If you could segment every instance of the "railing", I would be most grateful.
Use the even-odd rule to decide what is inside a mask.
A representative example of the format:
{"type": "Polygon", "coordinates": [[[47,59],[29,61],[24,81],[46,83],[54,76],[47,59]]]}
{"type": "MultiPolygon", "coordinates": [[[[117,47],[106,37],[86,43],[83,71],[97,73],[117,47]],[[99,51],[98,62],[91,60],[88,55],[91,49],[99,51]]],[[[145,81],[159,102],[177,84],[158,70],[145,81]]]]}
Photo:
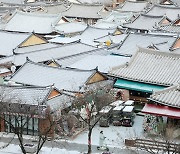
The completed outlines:
{"type": "Polygon", "coordinates": [[[131,139],[133,140],[127,139],[125,139],[125,145],[128,146],[132,147],[136,147],[140,149],[147,149],[158,150],[167,151],[171,152],[180,153],[180,144],[174,143],[173,143],[170,141],[162,141],[147,139],[133,139],[135,140],[131,139]]]}

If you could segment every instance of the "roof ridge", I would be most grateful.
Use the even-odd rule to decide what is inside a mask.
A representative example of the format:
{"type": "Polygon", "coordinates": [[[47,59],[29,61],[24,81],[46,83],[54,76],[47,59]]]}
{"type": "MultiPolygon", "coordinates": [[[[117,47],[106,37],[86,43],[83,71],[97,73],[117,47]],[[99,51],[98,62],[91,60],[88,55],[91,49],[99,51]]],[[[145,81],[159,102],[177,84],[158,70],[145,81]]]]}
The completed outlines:
{"type": "Polygon", "coordinates": [[[176,53],[170,53],[163,51],[157,52],[156,50],[150,49],[145,48],[141,47],[138,46],[139,49],[138,52],[142,52],[150,54],[154,54],[159,55],[171,57],[180,58],[180,54],[176,53]]]}
{"type": "Polygon", "coordinates": [[[67,68],[69,67],[64,68],[60,67],[54,67],[43,64],[37,63],[30,60],[27,60],[26,64],[27,63],[40,66],[41,67],[45,67],[53,69],[62,70],[72,71],[85,72],[91,72],[92,70],[92,72],[96,71],[96,69],[88,70],[83,70],[75,68],[67,68]]]}

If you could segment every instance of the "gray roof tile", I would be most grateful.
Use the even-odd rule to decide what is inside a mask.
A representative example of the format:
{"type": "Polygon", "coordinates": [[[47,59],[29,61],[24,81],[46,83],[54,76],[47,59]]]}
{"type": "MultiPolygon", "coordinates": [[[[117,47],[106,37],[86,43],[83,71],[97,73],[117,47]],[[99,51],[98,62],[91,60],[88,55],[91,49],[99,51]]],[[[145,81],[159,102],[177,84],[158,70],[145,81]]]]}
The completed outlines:
{"type": "Polygon", "coordinates": [[[155,102],[165,105],[173,107],[180,108],[180,85],[174,85],[176,86],[172,86],[163,90],[155,92],[151,95],[149,99],[155,102]]]}
{"type": "Polygon", "coordinates": [[[134,55],[129,63],[130,64],[120,66],[111,70],[109,73],[109,75],[115,76],[119,78],[141,82],[159,85],[170,86],[174,84],[179,83],[180,79],[180,56],[179,54],[175,54],[163,52],[158,52],[154,50],[139,48],[139,49],[135,55],[134,55]]]}
{"type": "Polygon", "coordinates": [[[174,20],[176,20],[180,11],[180,7],[169,6],[163,5],[153,5],[153,6],[147,13],[147,15],[151,15],[154,16],[158,15],[161,16],[165,15],[170,19],[173,21],[174,20]]]}
{"type": "Polygon", "coordinates": [[[84,71],[76,69],[66,69],[51,67],[45,65],[39,64],[33,62],[27,61],[12,77],[10,80],[18,83],[22,83],[28,85],[46,86],[54,84],[55,87],[60,90],[63,89],[73,91],[80,91],[80,88],[81,86],[82,88],[89,78],[90,77],[97,71],[95,70],[90,70],[88,71],[84,70],[84,71]]]}
{"type": "Polygon", "coordinates": [[[30,59],[35,62],[44,62],[53,59],[55,59],[67,57],[73,55],[74,55],[85,52],[92,50],[97,49],[97,48],[84,44],[80,43],[70,43],[72,44],[63,45],[65,46],[60,45],[53,47],[52,48],[51,44],[49,48],[41,49],[43,50],[38,50],[38,46],[30,47],[30,49],[34,48],[36,50],[29,51],[28,49],[29,52],[22,54],[18,54],[11,56],[3,58],[0,59],[0,64],[9,62],[13,62],[16,66],[20,66],[24,64],[26,61],[27,56],[30,59]]]}
{"type": "Polygon", "coordinates": [[[12,17],[6,25],[5,30],[11,31],[26,32],[32,32],[44,34],[50,33],[54,31],[53,26],[51,25],[55,25],[59,17],[58,15],[42,14],[29,13],[19,12],[21,11],[16,11],[12,17]]]}

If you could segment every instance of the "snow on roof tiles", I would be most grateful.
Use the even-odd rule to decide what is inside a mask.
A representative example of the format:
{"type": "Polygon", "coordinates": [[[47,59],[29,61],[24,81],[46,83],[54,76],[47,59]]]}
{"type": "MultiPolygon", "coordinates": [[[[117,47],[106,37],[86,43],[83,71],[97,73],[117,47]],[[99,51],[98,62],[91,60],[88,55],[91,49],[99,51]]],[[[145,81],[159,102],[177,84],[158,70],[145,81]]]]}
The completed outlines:
{"type": "Polygon", "coordinates": [[[86,18],[88,19],[89,18],[99,19],[102,18],[100,14],[98,13],[105,7],[102,5],[93,5],[77,4],[72,4],[67,10],[63,12],[63,15],[67,17],[71,17],[86,18]]]}
{"type": "Polygon", "coordinates": [[[157,16],[156,15],[162,16],[165,15],[170,19],[172,20],[172,21],[177,19],[178,15],[180,12],[180,7],[169,6],[165,5],[156,5],[158,4],[154,5],[153,6],[147,13],[147,15],[157,16]]]}
{"type": "Polygon", "coordinates": [[[148,4],[148,2],[144,2],[130,1],[125,1],[121,9],[119,7],[118,9],[122,11],[136,12],[140,12],[144,11],[148,4]]]}
{"type": "Polygon", "coordinates": [[[73,91],[79,91],[81,86],[82,87],[85,84],[89,77],[95,73],[97,71],[95,70],[88,70],[90,71],[85,70],[85,71],[74,69],[64,69],[60,68],[50,67],[46,65],[38,64],[33,62],[27,61],[12,77],[10,80],[18,83],[22,83],[28,85],[46,86],[54,84],[55,87],[60,90],[63,89],[73,91]]]}
{"type": "Polygon", "coordinates": [[[180,56],[179,54],[175,54],[163,52],[158,52],[154,50],[140,48],[137,52],[132,58],[130,62],[130,63],[115,68],[110,71],[109,74],[116,77],[134,81],[147,83],[159,85],[170,86],[174,84],[179,83],[180,79],[180,56]]]}
{"type": "Polygon", "coordinates": [[[141,47],[146,48],[151,45],[153,44],[160,50],[156,50],[159,51],[170,52],[170,50],[169,50],[174,42],[175,42],[176,38],[177,37],[169,36],[158,35],[148,34],[143,34],[135,33],[133,34],[129,34],[125,40],[119,48],[115,50],[114,48],[112,51],[113,53],[120,54],[134,55],[136,52],[138,48],[138,46],[141,47]]]}
{"type": "Polygon", "coordinates": [[[121,64],[124,64],[130,60],[130,58],[129,57],[117,56],[109,55],[105,56],[99,55],[92,55],[87,57],[86,57],[69,66],[68,67],[81,69],[84,70],[95,69],[97,66],[99,71],[104,73],[108,73],[109,70],[113,67],[117,66],[121,64]]]}
{"type": "Polygon", "coordinates": [[[30,36],[32,34],[25,33],[27,34],[23,33],[16,33],[12,32],[0,31],[0,55],[8,56],[13,55],[13,50],[20,44],[30,36]]]}
{"type": "Polygon", "coordinates": [[[151,95],[149,99],[155,102],[165,105],[173,107],[180,108],[180,86],[179,84],[174,86],[173,86],[160,91],[156,92],[151,95]]]}
{"type": "Polygon", "coordinates": [[[38,33],[45,34],[53,32],[53,25],[56,24],[57,21],[59,17],[58,16],[58,15],[43,14],[27,13],[22,12],[18,11],[15,12],[15,13],[9,21],[5,27],[5,30],[11,31],[26,32],[33,32],[38,33]]]}
{"type": "Polygon", "coordinates": [[[23,65],[26,61],[26,57],[27,57],[33,61],[36,62],[42,62],[47,61],[52,59],[56,59],[70,56],[78,54],[92,50],[96,49],[96,48],[85,44],[79,43],[70,43],[72,44],[63,45],[65,46],[60,45],[53,47],[50,44],[50,47],[45,49],[39,50],[38,51],[38,47],[36,50],[30,52],[30,50],[28,53],[20,54],[15,55],[3,58],[0,59],[0,63],[3,63],[12,62],[17,66],[23,65]]]}

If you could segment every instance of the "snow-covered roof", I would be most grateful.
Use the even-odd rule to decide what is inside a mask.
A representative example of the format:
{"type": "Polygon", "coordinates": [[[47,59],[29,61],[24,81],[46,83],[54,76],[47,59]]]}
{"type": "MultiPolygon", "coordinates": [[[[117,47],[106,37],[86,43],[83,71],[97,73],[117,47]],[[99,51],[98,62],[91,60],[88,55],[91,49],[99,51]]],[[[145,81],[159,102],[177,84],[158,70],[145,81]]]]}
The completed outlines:
{"type": "Polygon", "coordinates": [[[53,99],[50,99],[45,103],[50,107],[51,111],[56,112],[57,110],[57,112],[62,110],[66,108],[71,106],[72,104],[72,100],[75,98],[71,96],[63,93],[62,94],[52,98],[53,99]]]}
{"type": "Polygon", "coordinates": [[[50,92],[52,88],[53,87],[49,87],[27,86],[14,86],[4,85],[0,85],[0,89],[4,97],[2,98],[1,98],[3,103],[7,101],[13,103],[23,104],[36,105],[43,105],[43,102],[46,98],[47,100],[48,95],[50,92]]]}
{"type": "Polygon", "coordinates": [[[108,21],[106,22],[111,22],[120,23],[120,24],[128,22],[131,18],[132,18],[133,14],[132,12],[126,12],[112,11],[108,16],[100,20],[108,21]]]}
{"type": "Polygon", "coordinates": [[[102,37],[109,34],[109,33],[113,33],[114,32],[116,28],[97,28],[89,26],[80,36],[79,38],[80,38],[82,43],[84,43],[95,46],[98,44],[94,42],[94,39],[102,37]]]}
{"type": "Polygon", "coordinates": [[[82,53],[74,55],[68,57],[62,58],[57,59],[56,62],[62,67],[66,67],[71,65],[82,59],[83,59],[88,56],[93,55],[109,55],[110,53],[106,50],[103,48],[102,49],[98,49],[89,51],[82,53]]]}
{"type": "Polygon", "coordinates": [[[52,67],[45,65],[27,61],[11,78],[10,80],[18,83],[22,83],[28,85],[46,86],[54,84],[55,87],[60,90],[63,89],[73,91],[79,91],[82,89],[79,87],[83,87],[91,76],[96,73],[96,70],[87,70],[69,69],[65,69],[52,67]]]}
{"type": "Polygon", "coordinates": [[[34,12],[42,14],[42,13],[45,14],[43,13],[48,14],[59,14],[68,9],[67,8],[63,3],[57,3],[59,4],[53,3],[55,4],[51,3],[53,4],[40,5],[38,10],[38,6],[37,8],[33,8],[33,6],[29,6],[31,7],[27,6],[30,7],[26,9],[29,9],[30,12],[32,8],[32,12],[34,12]]]}
{"type": "Polygon", "coordinates": [[[159,27],[159,31],[160,30],[167,32],[175,33],[179,34],[180,32],[180,26],[174,25],[168,24],[170,25],[164,25],[159,27]]]}
{"type": "Polygon", "coordinates": [[[86,24],[82,22],[69,22],[67,23],[59,24],[55,26],[55,30],[60,33],[62,34],[77,33],[82,32],[87,28],[87,24],[86,24]]]}
{"type": "Polygon", "coordinates": [[[27,0],[0,0],[0,2],[12,4],[25,4],[23,3],[27,0]]]}
{"type": "Polygon", "coordinates": [[[15,49],[14,52],[16,54],[34,52],[43,50],[57,47],[60,46],[58,44],[48,43],[42,43],[44,44],[33,45],[25,47],[20,47],[15,49]]]}
{"type": "Polygon", "coordinates": [[[110,104],[112,106],[120,106],[125,102],[121,100],[118,100],[110,104]]]}
{"type": "Polygon", "coordinates": [[[170,5],[166,6],[168,5],[159,5],[155,4],[147,13],[147,15],[157,16],[157,15],[161,16],[165,15],[170,19],[173,21],[173,20],[177,20],[175,19],[177,18],[180,11],[179,12],[180,8],[180,7],[168,6],[170,5]]]}
{"type": "Polygon", "coordinates": [[[129,57],[119,56],[109,55],[105,56],[99,55],[93,55],[86,57],[80,60],[69,66],[68,67],[72,68],[76,68],[84,70],[95,69],[97,66],[98,68],[98,70],[103,73],[109,73],[107,72],[113,68],[111,67],[119,66],[117,65],[126,64],[124,63],[129,62],[130,58],[129,57]]]}
{"type": "Polygon", "coordinates": [[[117,107],[113,108],[113,111],[122,111],[124,108],[124,106],[115,106],[117,107]]]}
{"type": "Polygon", "coordinates": [[[67,17],[87,18],[87,19],[91,18],[95,19],[99,19],[102,18],[100,14],[98,13],[105,7],[102,5],[95,5],[79,4],[72,4],[67,10],[63,12],[63,15],[67,17]]]}
{"type": "Polygon", "coordinates": [[[103,20],[98,20],[100,21],[96,21],[98,22],[92,26],[98,28],[115,28],[119,26],[121,24],[119,23],[114,23],[116,22],[112,23],[114,22],[110,22],[103,20]]]}
{"type": "Polygon", "coordinates": [[[32,34],[26,33],[18,33],[12,32],[0,31],[0,55],[8,56],[13,55],[13,50],[20,44],[30,36],[32,34]]]}
{"type": "Polygon", "coordinates": [[[128,105],[127,106],[135,104],[134,103],[134,101],[133,100],[129,100],[125,102],[124,105],[128,105]]]}
{"type": "Polygon", "coordinates": [[[10,31],[27,32],[32,32],[44,34],[51,33],[54,31],[53,27],[56,23],[59,18],[59,15],[42,14],[28,13],[17,11],[16,11],[12,17],[6,25],[5,28],[5,30],[10,31]]]}
{"type": "Polygon", "coordinates": [[[155,50],[147,49],[143,48],[139,48],[135,55],[132,57],[130,62],[125,65],[122,65],[113,69],[108,74],[116,77],[134,81],[147,83],[152,84],[167,86],[170,86],[174,84],[179,83],[180,79],[180,66],[179,68],[180,62],[180,55],[178,54],[169,53],[163,52],[158,52],[155,50]]]}
{"type": "Polygon", "coordinates": [[[53,38],[47,41],[55,43],[65,44],[75,42],[79,40],[79,36],[75,37],[63,37],[60,36],[53,38]]]}
{"type": "Polygon", "coordinates": [[[122,8],[117,8],[122,11],[135,12],[140,12],[145,11],[146,6],[147,8],[148,2],[146,1],[130,1],[126,0],[122,6],[120,7],[122,8]]]}
{"type": "Polygon", "coordinates": [[[121,43],[126,39],[127,35],[127,34],[116,35],[108,34],[110,35],[103,36],[99,38],[94,39],[95,42],[104,43],[107,41],[111,41],[112,44],[120,44],[121,43]]]}
{"type": "Polygon", "coordinates": [[[125,106],[123,110],[123,112],[132,112],[134,108],[134,106],[125,106]]]}
{"type": "Polygon", "coordinates": [[[177,85],[173,86],[172,86],[163,90],[158,91],[153,93],[150,97],[149,99],[154,102],[158,102],[157,103],[173,107],[180,108],[180,84],[177,85]]]}
{"type": "Polygon", "coordinates": [[[138,48],[138,46],[140,47],[147,48],[152,45],[156,46],[158,50],[156,51],[171,52],[170,49],[174,42],[175,42],[176,38],[177,37],[161,35],[149,34],[133,33],[134,34],[129,34],[125,40],[120,46],[119,48],[115,49],[116,48],[112,49],[112,51],[113,53],[129,55],[134,55],[136,52],[138,48]]]}
{"type": "Polygon", "coordinates": [[[109,112],[112,108],[112,106],[105,106],[98,112],[104,114],[109,112]]]}
{"type": "Polygon", "coordinates": [[[3,58],[0,59],[0,64],[10,62],[12,62],[17,66],[23,65],[26,61],[27,57],[31,60],[35,62],[44,62],[53,59],[63,58],[66,57],[78,54],[92,50],[97,49],[97,48],[84,44],[75,42],[75,43],[68,44],[63,46],[61,45],[40,50],[37,49],[37,48],[33,51],[26,53],[22,54],[18,54],[11,56],[3,58]]]}
{"type": "Polygon", "coordinates": [[[153,16],[142,14],[139,16],[131,23],[124,24],[123,27],[125,27],[133,29],[148,30],[155,30],[157,28],[158,24],[161,20],[164,17],[162,16],[153,16]]]}
{"type": "Polygon", "coordinates": [[[11,70],[9,70],[9,69],[4,67],[0,67],[0,74],[7,73],[7,72],[11,72],[11,70]]]}

